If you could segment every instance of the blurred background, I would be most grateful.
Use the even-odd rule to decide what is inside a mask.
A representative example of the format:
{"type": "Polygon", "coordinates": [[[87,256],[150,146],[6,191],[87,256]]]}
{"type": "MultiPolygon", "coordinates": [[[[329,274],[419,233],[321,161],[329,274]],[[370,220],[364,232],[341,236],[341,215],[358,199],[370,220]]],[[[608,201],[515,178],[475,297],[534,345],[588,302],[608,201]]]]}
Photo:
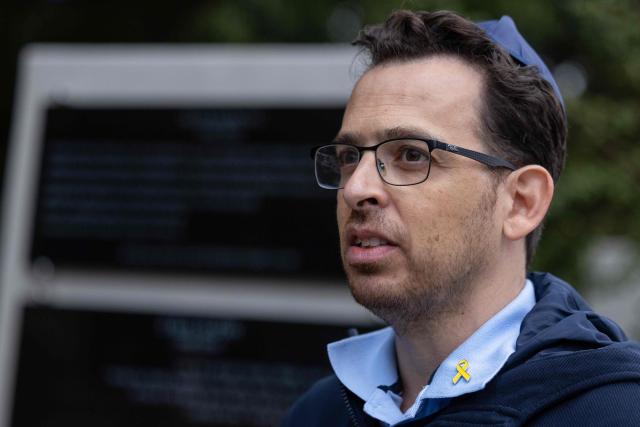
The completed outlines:
{"type": "MultiPolygon", "coordinates": [[[[450,9],[474,20],[494,19],[506,13],[513,17],[521,32],[541,55],[553,73],[563,94],[569,117],[569,153],[565,171],[560,180],[533,269],[549,271],[572,283],[597,310],[621,323],[629,335],[640,339],[640,192],[637,188],[640,180],[640,0],[488,0],[412,1],[372,0],[350,1],[316,0],[307,2],[291,0],[181,1],[129,1],[89,2],[76,0],[24,1],[5,0],[0,5],[0,166],[4,171],[9,131],[11,127],[18,55],[23,46],[36,42],[77,43],[153,43],[185,45],[191,44],[332,43],[348,44],[363,25],[380,22],[394,9],[450,9]]],[[[253,334],[268,334],[269,326],[240,326],[223,323],[216,325],[197,324],[196,330],[217,328],[223,336],[237,334],[239,329],[254,330],[253,334]]],[[[161,320],[163,334],[173,337],[186,321],[174,319],[173,323],[161,320]]],[[[113,322],[106,318],[95,320],[98,329],[113,322]]],[[[118,371],[110,377],[117,384],[125,375],[118,371]]],[[[324,331],[320,341],[327,342],[332,335],[324,331]]]]}
{"type": "Polygon", "coordinates": [[[640,336],[640,321],[636,309],[640,304],[640,271],[637,265],[640,237],[640,143],[640,0],[562,0],[526,1],[492,0],[408,1],[372,0],[350,1],[316,0],[309,2],[291,0],[87,2],[68,0],[0,2],[1,61],[0,70],[0,165],[4,165],[16,74],[16,61],[21,47],[33,42],[107,43],[344,43],[351,41],[362,25],[380,22],[395,8],[432,9],[451,9],[475,20],[491,19],[507,13],[513,17],[524,35],[542,56],[552,70],[565,98],[570,124],[568,163],[560,181],[535,264],[535,269],[551,271],[575,285],[599,308],[625,325],[631,335],[640,336]]]}

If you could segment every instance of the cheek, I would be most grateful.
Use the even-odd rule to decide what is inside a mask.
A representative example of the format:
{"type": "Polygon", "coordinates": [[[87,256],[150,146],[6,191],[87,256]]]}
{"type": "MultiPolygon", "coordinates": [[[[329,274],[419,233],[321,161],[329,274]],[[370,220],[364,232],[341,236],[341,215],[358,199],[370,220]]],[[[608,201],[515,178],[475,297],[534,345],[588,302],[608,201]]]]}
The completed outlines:
{"type": "Polygon", "coordinates": [[[336,209],[336,215],[338,230],[341,236],[344,228],[344,224],[345,224],[348,218],[349,212],[347,207],[340,193],[338,193],[336,209]]]}
{"type": "Polygon", "coordinates": [[[473,202],[472,195],[462,194],[452,189],[437,190],[418,198],[413,198],[414,202],[399,211],[404,212],[402,221],[409,232],[411,246],[415,248],[437,244],[446,246],[447,242],[453,239],[457,239],[457,235],[464,230],[464,226],[469,216],[469,207],[473,202]]]}

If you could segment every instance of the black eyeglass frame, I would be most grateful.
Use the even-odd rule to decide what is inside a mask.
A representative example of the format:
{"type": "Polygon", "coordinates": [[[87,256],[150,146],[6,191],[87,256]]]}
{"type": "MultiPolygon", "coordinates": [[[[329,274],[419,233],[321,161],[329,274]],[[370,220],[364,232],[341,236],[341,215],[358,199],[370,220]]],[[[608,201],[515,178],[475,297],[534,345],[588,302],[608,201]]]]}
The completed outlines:
{"type": "MultiPolygon", "coordinates": [[[[359,152],[358,165],[362,157],[364,151],[373,151],[376,161],[376,169],[382,181],[389,185],[398,186],[405,186],[416,185],[426,181],[429,177],[431,165],[431,154],[429,157],[429,165],[425,178],[418,182],[409,184],[395,184],[387,182],[381,174],[378,164],[377,149],[383,144],[394,141],[409,140],[421,141],[426,143],[430,154],[434,149],[439,149],[471,159],[490,167],[502,167],[513,171],[519,169],[509,161],[493,156],[436,140],[432,139],[416,137],[402,137],[389,139],[372,146],[368,146],[364,147],[346,143],[338,143],[328,144],[312,147],[310,153],[311,157],[314,161],[314,170],[316,166],[315,157],[318,150],[324,147],[333,146],[347,146],[355,148],[359,152]]],[[[317,170],[316,173],[316,181],[321,188],[338,190],[345,187],[330,188],[321,185],[317,178],[317,170]]]]}

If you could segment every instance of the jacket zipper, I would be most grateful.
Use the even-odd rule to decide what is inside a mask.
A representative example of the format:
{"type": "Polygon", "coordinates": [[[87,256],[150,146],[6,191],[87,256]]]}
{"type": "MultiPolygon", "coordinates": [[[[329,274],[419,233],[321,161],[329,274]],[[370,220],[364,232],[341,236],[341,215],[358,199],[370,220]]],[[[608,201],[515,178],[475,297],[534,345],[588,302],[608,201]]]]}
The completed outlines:
{"type": "Polygon", "coordinates": [[[352,422],[354,427],[360,427],[360,425],[357,420],[356,415],[349,401],[345,387],[341,384],[341,393],[346,406],[348,411],[349,417],[350,418],[352,422]]]}

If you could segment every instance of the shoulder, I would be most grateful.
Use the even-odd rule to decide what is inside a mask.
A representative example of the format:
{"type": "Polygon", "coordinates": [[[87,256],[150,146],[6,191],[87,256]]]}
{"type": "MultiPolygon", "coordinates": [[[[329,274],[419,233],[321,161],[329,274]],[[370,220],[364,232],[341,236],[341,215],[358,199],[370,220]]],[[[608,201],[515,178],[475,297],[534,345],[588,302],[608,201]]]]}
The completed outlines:
{"type": "Polygon", "coordinates": [[[322,379],[317,382],[294,403],[282,423],[281,427],[311,427],[332,426],[339,427],[349,425],[349,421],[340,382],[335,375],[331,375],[322,379]]]}
{"type": "Polygon", "coordinates": [[[637,402],[640,395],[640,379],[636,380],[605,384],[568,398],[561,399],[551,406],[542,411],[530,421],[527,425],[536,426],[579,425],[584,427],[607,426],[640,426],[640,407],[637,402]]]}
{"type": "Polygon", "coordinates": [[[640,347],[637,342],[628,341],[612,344],[606,347],[547,357],[546,369],[540,364],[539,371],[545,373],[540,381],[540,391],[544,391],[530,407],[537,408],[530,412],[531,425],[538,426],[573,425],[590,426],[640,426],[640,407],[637,402],[640,395],[640,347]]]}
{"type": "Polygon", "coordinates": [[[640,392],[640,347],[635,342],[620,342],[604,347],[585,350],[581,348],[572,352],[566,347],[562,350],[526,360],[499,373],[485,389],[459,402],[468,406],[479,404],[508,409],[519,420],[533,426],[574,425],[588,426],[615,425],[618,418],[625,417],[625,421],[617,422],[621,426],[640,425],[640,406],[636,403],[640,392]]]}

